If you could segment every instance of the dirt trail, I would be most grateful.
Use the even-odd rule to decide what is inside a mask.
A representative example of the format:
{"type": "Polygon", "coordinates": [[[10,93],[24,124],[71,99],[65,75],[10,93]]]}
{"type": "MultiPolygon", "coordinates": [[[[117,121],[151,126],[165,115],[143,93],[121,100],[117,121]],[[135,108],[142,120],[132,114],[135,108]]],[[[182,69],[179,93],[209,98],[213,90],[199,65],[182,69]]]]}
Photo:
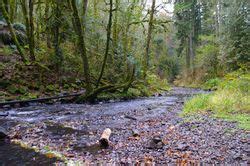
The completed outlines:
{"type": "MultiPolygon", "coordinates": [[[[9,133],[12,135],[18,135],[17,139],[39,149],[42,152],[50,150],[58,152],[71,160],[88,163],[139,163],[152,162],[157,164],[172,163],[183,163],[187,162],[198,163],[241,163],[246,166],[249,159],[249,132],[237,128],[235,123],[212,118],[207,114],[191,118],[191,120],[184,119],[179,116],[183,106],[183,102],[189,97],[193,95],[206,92],[200,90],[184,88],[173,88],[173,90],[161,96],[145,98],[127,101],[102,103],[93,105],[85,104],[78,105],[73,104],[36,105],[23,108],[13,109],[3,111],[8,117],[0,117],[0,126],[9,127],[9,133]],[[111,140],[112,144],[109,149],[102,149],[94,145],[106,127],[111,128],[112,132],[111,140]],[[133,136],[133,130],[136,129],[140,136],[133,136]]],[[[9,148],[3,149],[0,143],[0,161],[7,163],[8,159],[1,157],[1,153],[8,153],[9,148]]],[[[29,164],[24,161],[23,163],[29,164]]]]}

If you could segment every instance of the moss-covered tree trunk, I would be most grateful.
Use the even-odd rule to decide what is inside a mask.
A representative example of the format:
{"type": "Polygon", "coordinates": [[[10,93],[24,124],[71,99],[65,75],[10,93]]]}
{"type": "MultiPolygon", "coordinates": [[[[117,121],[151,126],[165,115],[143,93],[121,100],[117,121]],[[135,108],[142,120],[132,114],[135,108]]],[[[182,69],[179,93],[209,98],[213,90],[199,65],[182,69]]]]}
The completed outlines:
{"type": "Polygon", "coordinates": [[[27,5],[26,0],[21,0],[22,13],[25,21],[26,31],[26,35],[29,39],[30,33],[29,18],[27,9],[27,5]]]}
{"type": "Polygon", "coordinates": [[[44,13],[45,11],[44,15],[46,24],[46,29],[45,27],[46,31],[46,43],[48,48],[51,48],[50,32],[49,23],[48,24],[49,19],[49,12],[50,4],[50,0],[45,0],[45,8],[44,13]]]}
{"type": "Polygon", "coordinates": [[[154,17],[155,5],[156,0],[152,0],[152,2],[150,14],[148,29],[147,39],[146,46],[146,51],[144,59],[144,64],[143,77],[145,80],[146,74],[147,72],[149,67],[150,53],[150,46],[152,33],[153,27],[153,21],[154,17]]]}
{"type": "Polygon", "coordinates": [[[37,1],[36,14],[36,19],[37,17],[36,22],[36,46],[39,47],[40,43],[40,37],[41,29],[41,25],[40,23],[42,19],[42,15],[41,13],[42,7],[41,9],[42,1],[40,0],[37,1]]]}
{"type": "Polygon", "coordinates": [[[107,60],[109,53],[109,49],[111,36],[112,20],[113,4],[113,0],[110,0],[109,4],[110,4],[109,14],[109,18],[107,27],[107,31],[106,44],[105,53],[102,66],[101,71],[99,77],[97,81],[96,87],[98,87],[104,73],[105,68],[107,60]]]}
{"type": "Polygon", "coordinates": [[[13,22],[14,22],[15,17],[16,19],[17,5],[17,1],[15,0],[10,0],[10,9],[9,7],[10,11],[9,13],[10,17],[10,21],[13,22]]]}
{"type": "Polygon", "coordinates": [[[83,63],[84,72],[86,85],[86,92],[89,93],[92,91],[92,85],[91,87],[90,77],[89,64],[87,55],[86,50],[84,34],[84,28],[82,27],[82,23],[81,23],[77,7],[76,2],[75,0],[71,0],[71,4],[72,8],[74,21],[73,24],[75,24],[75,31],[77,35],[78,39],[78,46],[79,50],[83,63]]]}
{"type": "Polygon", "coordinates": [[[34,4],[33,0],[29,0],[28,4],[26,0],[21,0],[21,4],[23,15],[25,20],[26,30],[26,34],[28,39],[29,49],[29,54],[30,54],[29,58],[31,61],[35,61],[35,55],[34,51],[35,47],[34,32],[34,27],[33,14],[33,10],[34,4]],[[29,8],[29,10],[27,9],[29,8]],[[27,7],[28,5],[28,8],[27,7]]]}
{"type": "Polygon", "coordinates": [[[98,9],[99,0],[93,0],[94,16],[96,18],[98,18],[99,14],[98,10],[97,7],[98,9]]]}
{"type": "Polygon", "coordinates": [[[54,38],[53,47],[54,45],[55,54],[57,62],[56,63],[56,67],[57,71],[59,74],[60,76],[60,70],[63,59],[63,55],[60,47],[60,31],[62,15],[60,7],[60,5],[63,3],[59,0],[55,0],[54,2],[55,4],[53,9],[55,17],[53,26],[54,38]]]}
{"type": "Polygon", "coordinates": [[[0,0],[0,8],[2,12],[3,16],[4,17],[6,21],[12,37],[15,45],[16,45],[17,49],[19,52],[21,58],[23,62],[27,62],[26,61],[24,54],[20,45],[18,41],[16,36],[15,31],[12,26],[9,15],[8,14],[6,10],[5,5],[3,1],[4,0],[0,0]]]}
{"type": "Polygon", "coordinates": [[[34,31],[34,19],[33,14],[34,4],[34,0],[29,0],[29,23],[30,29],[29,44],[30,59],[31,61],[35,61],[35,46],[34,31]]]}
{"type": "MultiPolygon", "coordinates": [[[[82,16],[83,21],[82,21],[85,25],[86,23],[86,17],[88,5],[88,0],[84,0],[83,3],[83,13],[82,14],[83,18],[82,16]]],[[[85,26],[84,24],[84,26],[83,29],[85,26]]]]}
{"type": "Polygon", "coordinates": [[[191,63],[190,56],[190,52],[189,47],[190,43],[189,45],[190,41],[188,37],[186,40],[187,45],[186,43],[187,47],[186,48],[186,71],[188,71],[189,73],[190,67],[190,61],[191,63]]]}
{"type": "Polygon", "coordinates": [[[113,28],[112,27],[113,31],[112,36],[113,42],[112,40],[113,46],[113,50],[114,48],[113,54],[111,54],[110,61],[112,65],[114,62],[114,56],[117,51],[118,41],[118,16],[119,4],[119,0],[115,0],[115,11],[114,15],[113,28]]]}
{"type": "Polygon", "coordinates": [[[126,24],[124,29],[123,40],[123,54],[124,72],[124,79],[127,80],[130,71],[129,66],[130,65],[128,61],[128,54],[130,53],[131,49],[131,45],[132,40],[130,34],[129,36],[131,23],[133,17],[134,9],[136,6],[136,0],[133,0],[131,4],[128,6],[127,10],[126,14],[127,12],[126,24]]]}

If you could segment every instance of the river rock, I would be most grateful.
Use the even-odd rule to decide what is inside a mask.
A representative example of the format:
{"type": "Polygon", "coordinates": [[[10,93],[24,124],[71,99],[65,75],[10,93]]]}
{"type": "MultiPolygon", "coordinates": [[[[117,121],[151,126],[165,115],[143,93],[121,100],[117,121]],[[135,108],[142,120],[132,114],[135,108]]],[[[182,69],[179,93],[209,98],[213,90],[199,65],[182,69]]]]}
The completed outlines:
{"type": "Polygon", "coordinates": [[[135,137],[139,137],[140,136],[140,132],[136,129],[133,129],[132,131],[132,135],[135,137]]]}
{"type": "Polygon", "coordinates": [[[185,151],[190,147],[185,143],[179,143],[177,146],[177,150],[184,151],[185,151]]]}
{"type": "Polygon", "coordinates": [[[152,140],[155,144],[159,144],[157,143],[162,142],[162,139],[158,136],[154,137],[152,140]]]}
{"type": "Polygon", "coordinates": [[[147,146],[148,149],[159,149],[163,148],[164,144],[162,141],[162,140],[159,136],[155,136],[157,137],[152,138],[147,146]]]}
{"type": "Polygon", "coordinates": [[[8,137],[7,132],[3,127],[0,127],[0,140],[2,139],[6,139],[4,138],[8,137]]]}
{"type": "Polygon", "coordinates": [[[8,116],[9,113],[7,112],[0,112],[0,117],[4,117],[8,116]]]}

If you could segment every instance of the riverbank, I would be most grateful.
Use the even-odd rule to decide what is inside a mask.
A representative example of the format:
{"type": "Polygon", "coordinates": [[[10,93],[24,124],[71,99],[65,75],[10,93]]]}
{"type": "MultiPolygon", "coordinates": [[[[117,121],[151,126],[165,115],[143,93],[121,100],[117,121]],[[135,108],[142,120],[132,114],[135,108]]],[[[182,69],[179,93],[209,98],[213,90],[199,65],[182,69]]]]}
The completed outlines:
{"type": "Polygon", "coordinates": [[[226,121],[212,118],[207,114],[198,115],[194,118],[182,118],[178,115],[182,112],[183,104],[189,97],[197,94],[204,93],[204,91],[186,88],[174,88],[164,96],[152,97],[119,102],[101,103],[93,105],[85,104],[56,104],[48,106],[33,106],[8,110],[9,116],[1,119],[1,125],[5,125],[17,123],[10,128],[9,133],[12,136],[18,135],[11,142],[19,142],[33,148],[49,157],[58,157],[66,162],[85,163],[112,163],[116,162],[123,163],[154,163],[159,164],[187,162],[198,163],[247,163],[247,153],[249,152],[247,148],[247,132],[238,128],[236,123],[226,121]],[[109,128],[113,131],[110,140],[112,145],[107,149],[100,149],[95,146],[102,132],[105,128],[109,128]],[[157,137],[160,143],[155,144],[154,141],[157,137]],[[138,135],[133,135],[133,130],[137,130],[138,135]]]}

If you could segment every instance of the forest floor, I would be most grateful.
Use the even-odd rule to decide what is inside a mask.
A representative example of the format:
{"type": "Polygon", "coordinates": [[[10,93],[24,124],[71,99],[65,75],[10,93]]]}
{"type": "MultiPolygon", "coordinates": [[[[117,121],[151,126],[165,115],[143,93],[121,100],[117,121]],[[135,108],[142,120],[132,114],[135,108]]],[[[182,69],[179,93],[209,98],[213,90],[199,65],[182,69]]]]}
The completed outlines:
{"type": "Polygon", "coordinates": [[[180,116],[185,100],[194,95],[207,92],[201,90],[185,88],[174,88],[170,91],[160,96],[124,101],[111,101],[92,105],[88,104],[56,104],[50,105],[36,104],[28,107],[2,110],[0,116],[0,126],[9,128],[8,132],[11,137],[10,143],[0,143],[0,165],[17,164],[24,164],[28,165],[33,163],[48,165],[49,163],[71,161],[75,163],[132,163],[153,163],[157,164],[172,163],[185,163],[189,162],[198,164],[203,163],[241,163],[245,165],[249,164],[250,158],[246,155],[250,152],[248,146],[249,131],[243,130],[238,128],[236,123],[213,118],[210,112],[200,115],[184,118],[180,116]],[[97,143],[102,133],[105,128],[109,128],[113,131],[110,138],[111,144],[108,149],[100,149],[97,143]],[[60,159],[56,159],[55,156],[60,156],[60,159]]]}

